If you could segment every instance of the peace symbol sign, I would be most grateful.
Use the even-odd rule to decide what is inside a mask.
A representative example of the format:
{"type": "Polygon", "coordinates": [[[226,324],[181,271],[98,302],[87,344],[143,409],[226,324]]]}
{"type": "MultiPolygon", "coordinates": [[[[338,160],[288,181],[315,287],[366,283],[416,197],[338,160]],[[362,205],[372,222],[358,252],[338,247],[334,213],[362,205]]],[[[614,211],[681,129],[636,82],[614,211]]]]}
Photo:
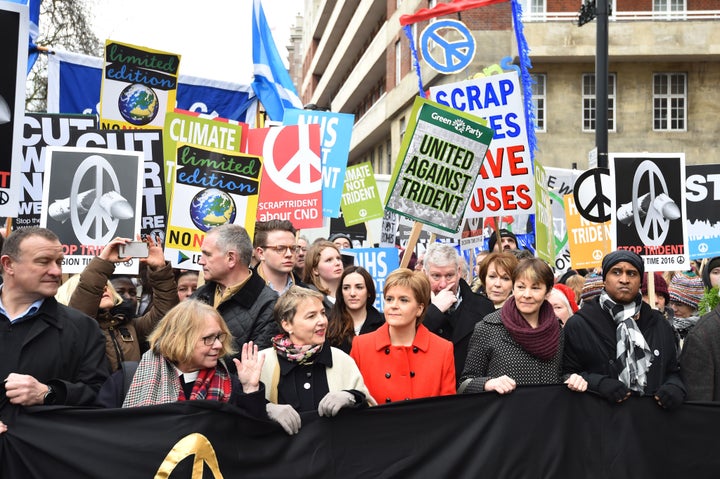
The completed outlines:
{"type": "Polygon", "coordinates": [[[280,128],[270,128],[264,143],[263,152],[265,171],[277,186],[288,192],[296,194],[306,194],[318,191],[322,188],[322,162],[320,157],[310,148],[309,125],[298,125],[298,149],[282,167],[278,168],[274,152],[275,146],[279,136],[284,130],[285,134],[291,130],[280,128]],[[297,172],[297,181],[290,178],[297,172]],[[317,179],[312,181],[314,175],[317,179]]]}
{"type": "Polygon", "coordinates": [[[614,189],[608,168],[595,168],[588,170],[580,175],[576,180],[573,191],[573,195],[577,209],[581,216],[587,220],[598,223],[603,223],[610,220],[611,216],[611,198],[603,193],[606,192],[611,193],[614,189]]]}
{"type": "Polygon", "coordinates": [[[669,221],[658,208],[653,207],[653,203],[656,197],[663,193],[667,194],[668,190],[664,177],[658,167],[654,162],[647,160],[641,163],[636,171],[633,179],[632,196],[632,203],[635,226],[639,236],[645,245],[652,246],[657,246],[662,245],[669,231],[669,221]],[[649,205],[643,219],[640,212],[645,210],[639,203],[639,199],[641,195],[639,192],[640,183],[646,173],[648,177],[647,181],[649,190],[648,197],[648,203],[649,205]],[[658,184],[663,188],[661,192],[655,191],[658,184]]]}
{"type": "Polygon", "coordinates": [[[107,176],[111,182],[112,190],[108,188],[107,191],[120,191],[119,184],[112,167],[106,159],[99,155],[91,155],[81,163],[73,178],[70,193],[70,212],[71,222],[74,232],[81,243],[90,245],[107,244],[114,237],[119,220],[113,217],[100,203],[100,199],[106,191],[105,182],[107,176]],[[95,195],[92,203],[85,214],[84,218],[80,219],[80,210],[85,211],[84,207],[78,203],[81,184],[85,176],[89,171],[94,177],[94,185],[95,195]]]}
{"type": "Polygon", "coordinates": [[[423,58],[436,71],[447,74],[461,72],[472,62],[475,52],[475,39],[467,27],[461,21],[445,19],[437,21],[428,25],[424,30],[420,39],[423,58]],[[457,32],[461,39],[455,41],[450,41],[440,35],[439,30],[447,30],[457,32]],[[442,58],[436,60],[432,55],[430,48],[435,45],[440,46],[442,58]]]}

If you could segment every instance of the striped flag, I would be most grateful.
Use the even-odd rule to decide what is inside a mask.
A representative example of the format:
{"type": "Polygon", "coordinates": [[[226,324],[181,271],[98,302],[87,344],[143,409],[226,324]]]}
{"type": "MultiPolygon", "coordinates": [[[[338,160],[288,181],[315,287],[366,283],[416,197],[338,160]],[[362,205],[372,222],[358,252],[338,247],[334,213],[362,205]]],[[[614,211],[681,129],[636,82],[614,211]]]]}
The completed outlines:
{"type": "Polygon", "coordinates": [[[254,79],[252,86],[256,95],[264,107],[270,119],[274,121],[282,121],[285,108],[303,108],[294,86],[278,52],[271,34],[260,0],[254,0],[253,5],[252,38],[252,44],[254,71],[254,79]]]}

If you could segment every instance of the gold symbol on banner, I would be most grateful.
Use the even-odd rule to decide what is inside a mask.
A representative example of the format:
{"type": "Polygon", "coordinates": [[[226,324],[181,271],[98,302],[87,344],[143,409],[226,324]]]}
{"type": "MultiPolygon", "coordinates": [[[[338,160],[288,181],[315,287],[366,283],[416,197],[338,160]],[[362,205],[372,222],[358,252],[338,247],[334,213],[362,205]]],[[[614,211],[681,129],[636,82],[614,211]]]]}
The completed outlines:
{"type": "Polygon", "coordinates": [[[197,433],[193,433],[183,438],[174,445],[161,464],[155,476],[155,479],[167,479],[176,467],[181,461],[189,456],[194,455],[192,475],[192,479],[202,479],[204,465],[207,464],[211,471],[214,479],[223,479],[214,449],[209,441],[204,435],[197,433]]]}

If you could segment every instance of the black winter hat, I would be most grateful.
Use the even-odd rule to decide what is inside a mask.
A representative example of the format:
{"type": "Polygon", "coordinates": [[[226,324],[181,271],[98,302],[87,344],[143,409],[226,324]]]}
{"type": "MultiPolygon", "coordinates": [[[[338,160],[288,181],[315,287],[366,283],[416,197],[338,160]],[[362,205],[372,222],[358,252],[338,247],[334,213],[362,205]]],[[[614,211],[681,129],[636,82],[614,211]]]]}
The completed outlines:
{"type": "MultiPolygon", "coordinates": [[[[517,246],[517,240],[516,235],[504,228],[499,230],[500,238],[509,237],[513,239],[517,246]]],[[[497,242],[497,234],[494,232],[489,239],[489,245],[488,247],[490,252],[493,252],[495,246],[497,242]]]]}

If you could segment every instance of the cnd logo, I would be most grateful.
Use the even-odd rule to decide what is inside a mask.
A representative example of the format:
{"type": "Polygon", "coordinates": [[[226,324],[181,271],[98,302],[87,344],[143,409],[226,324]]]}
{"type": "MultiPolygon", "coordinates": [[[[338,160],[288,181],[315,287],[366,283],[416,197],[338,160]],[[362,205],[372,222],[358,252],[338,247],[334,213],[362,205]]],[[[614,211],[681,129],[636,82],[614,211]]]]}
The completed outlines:
{"type": "Polygon", "coordinates": [[[204,435],[198,433],[194,433],[184,437],[174,445],[163,461],[155,475],[155,479],[167,479],[179,463],[188,456],[194,455],[192,475],[192,479],[202,479],[203,474],[204,464],[207,464],[211,471],[214,479],[223,479],[214,449],[209,441],[204,435]]]}

